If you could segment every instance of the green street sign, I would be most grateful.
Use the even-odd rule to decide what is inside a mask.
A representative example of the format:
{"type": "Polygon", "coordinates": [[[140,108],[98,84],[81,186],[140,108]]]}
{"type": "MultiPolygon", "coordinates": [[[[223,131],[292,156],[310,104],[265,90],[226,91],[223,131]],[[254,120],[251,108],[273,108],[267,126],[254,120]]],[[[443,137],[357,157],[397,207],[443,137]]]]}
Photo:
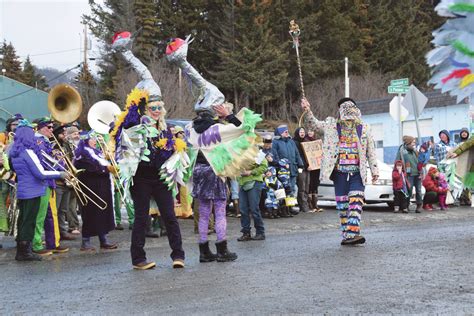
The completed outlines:
{"type": "Polygon", "coordinates": [[[389,86],[388,89],[388,93],[391,94],[404,94],[408,92],[409,91],[409,87],[407,86],[389,86]]]}
{"type": "Polygon", "coordinates": [[[409,84],[409,79],[407,78],[403,78],[401,79],[391,80],[390,85],[393,86],[408,86],[409,84]]]}

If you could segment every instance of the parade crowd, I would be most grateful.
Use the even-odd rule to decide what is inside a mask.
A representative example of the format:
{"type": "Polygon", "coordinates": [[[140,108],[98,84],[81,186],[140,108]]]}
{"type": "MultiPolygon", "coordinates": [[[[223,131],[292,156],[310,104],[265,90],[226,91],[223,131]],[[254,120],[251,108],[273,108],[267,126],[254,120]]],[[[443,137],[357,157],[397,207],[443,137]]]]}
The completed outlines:
{"type": "MultiPolygon", "coordinates": [[[[147,259],[145,249],[146,237],[168,236],[173,268],[185,268],[185,256],[178,217],[194,219],[201,262],[223,262],[236,260],[239,255],[230,251],[227,236],[227,216],[239,217],[242,235],[236,241],[266,240],[264,219],[289,218],[301,213],[318,213],[323,211],[318,205],[318,188],[321,181],[332,181],[341,230],[341,246],[365,244],[366,239],[361,233],[361,219],[369,173],[373,184],[378,182],[379,170],[374,141],[369,125],[363,122],[360,110],[354,100],[344,97],[337,103],[338,115],[323,120],[311,111],[311,105],[304,97],[301,101],[302,123],[292,134],[287,125],[279,125],[272,135],[258,135],[255,129],[262,117],[246,107],[234,114],[233,106],[216,87],[202,77],[186,59],[189,40],[173,39],[166,49],[167,60],[182,69],[195,85],[202,88],[201,96],[194,106],[196,117],[185,127],[168,125],[165,118],[166,112],[160,88],[147,68],[130,50],[131,35],[128,31],[115,34],[112,45],[138,73],[141,80],[126,98],[124,109],[109,122],[100,116],[88,124],[106,124],[105,134],[92,130],[82,130],[78,124],[56,119],[57,113],[30,122],[18,114],[8,119],[5,132],[0,136],[2,173],[0,204],[0,230],[16,237],[17,246],[16,261],[40,261],[43,257],[69,251],[60,241],[81,238],[81,252],[96,253],[93,238],[97,237],[101,250],[108,251],[120,247],[107,236],[113,230],[124,230],[121,208],[126,210],[131,237],[130,253],[133,268],[144,271],[157,265],[147,259]],[[310,168],[310,159],[303,143],[319,140],[322,151],[319,168],[310,168]],[[215,253],[210,250],[209,237],[212,232],[216,232],[215,253]]],[[[392,174],[395,211],[407,212],[414,187],[416,194],[416,212],[433,210],[436,203],[442,211],[446,209],[453,179],[452,170],[444,159],[458,156],[472,148],[473,141],[466,129],[460,135],[463,142],[457,146],[451,142],[449,132],[439,132],[440,143],[423,143],[417,149],[415,137],[405,136],[399,149],[392,174]],[[426,191],[424,198],[421,193],[422,184],[426,191]]],[[[474,183],[468,174],[464,182],[466,197],[474,183]]]]}

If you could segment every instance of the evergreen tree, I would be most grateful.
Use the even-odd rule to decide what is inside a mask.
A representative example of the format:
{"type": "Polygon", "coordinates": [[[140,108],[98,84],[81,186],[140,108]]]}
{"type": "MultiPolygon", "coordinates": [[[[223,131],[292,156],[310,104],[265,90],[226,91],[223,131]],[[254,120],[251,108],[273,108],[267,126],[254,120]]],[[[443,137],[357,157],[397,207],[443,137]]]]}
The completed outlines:
{"type": "Polygon", "coordinates": [[[11,42],[8,45],[5,39],[0,50],[0,54],[3,55],[2,64],[2,69],[4,69],[7,71],[3,74],[10,78],[22,82],[22,73],[21,62],[19,58],[20,57],[16,55],[16,51],[11,42]]]}
{"type": "Polygon", "coordinates": [[[34,66],[31,62],[31,60],[29,56],[28,55],[23,65],[22,78],[22,82],[30,86],[35,87],[38,89],[42,90],[46,90],[48,87],[45,77],[38,73],[37,72],[36,68],[34,66]]]}

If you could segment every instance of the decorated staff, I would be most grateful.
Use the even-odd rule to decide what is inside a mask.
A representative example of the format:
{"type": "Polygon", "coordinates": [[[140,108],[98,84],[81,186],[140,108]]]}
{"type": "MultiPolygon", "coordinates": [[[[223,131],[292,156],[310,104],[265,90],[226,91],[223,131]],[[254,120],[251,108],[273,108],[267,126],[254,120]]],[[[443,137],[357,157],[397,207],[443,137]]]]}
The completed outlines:
{"type": "Polygon", "coordinates": [[[150,206],[150,199],[153,197],[157,203],[166,228],[169,242],[172,252],[173,268],[183,268],[185,255],[182,245],[180,227],[175,215],[173,194],[177,193],[177,183],[184,185],[183,181],[189,161],[185,151],[186,143],[180,139],[176,139],[167,127],[165,120],[166,112],[160,89],[149,71],[143,63],[133,55],[129,48],[131,44],[131,36],[129,32],[115,34],[112,47],[116,50],[120,51],[127,61],[132,65],[139,75],[141,80],[127,97],[125,110],[118,116],[111,134],[111,140],[115,143],[116,155],[126,196],[129,187],[135,211],[135,219],[132,232],[131,251],[133,268],[143,270],[152,268],[157,264],[148,261],[144,250],[146,229],[150,206]]]}
{"type": "Polygon", "coordinates": [[[291,20],[290,23],[289,33],[292,38],[293,42],[293,47],[295,48],[296,52],[298,69],[299,73],[300,81],[300,85],[303,99],[304,98],[305,98],[304,86],[300,59],[299,50],[299,37],[301,32],[300,31],[298,24],[296,24],[294,20],[291,20]]]}

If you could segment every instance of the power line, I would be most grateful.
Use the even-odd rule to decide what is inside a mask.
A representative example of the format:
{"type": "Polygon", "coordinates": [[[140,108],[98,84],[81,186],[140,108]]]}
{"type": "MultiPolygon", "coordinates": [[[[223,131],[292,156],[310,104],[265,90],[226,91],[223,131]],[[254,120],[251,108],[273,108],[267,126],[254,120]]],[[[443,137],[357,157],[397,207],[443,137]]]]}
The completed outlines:
{"type": "Polygon", "coordinates": [[[72,49],[64,50],[48,52],[43,53],[33,54],[23,55],[19,57],[26,57],[31,56],[29,57],[38,56],[49,55],[62,53],[74,51],[80,50],[82,48],[76,48],[72,49]]]}
{"type": "MultiPolygon", "coordinates": [[[[47,81],[46,82],[48,83],[59,78],[59,77],[63,76],[69,72],[75,69],[80,67],[82,63],[79,64],[71,68],[47,81]]],[[[16,94],[10,96],[2,99],[0,99],[0,101],[4,101],[24,94],[37,88],[33,87],[31,87],[31,88],[16,94]]]]}

